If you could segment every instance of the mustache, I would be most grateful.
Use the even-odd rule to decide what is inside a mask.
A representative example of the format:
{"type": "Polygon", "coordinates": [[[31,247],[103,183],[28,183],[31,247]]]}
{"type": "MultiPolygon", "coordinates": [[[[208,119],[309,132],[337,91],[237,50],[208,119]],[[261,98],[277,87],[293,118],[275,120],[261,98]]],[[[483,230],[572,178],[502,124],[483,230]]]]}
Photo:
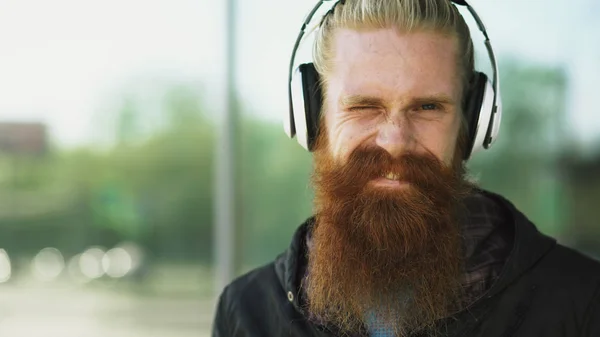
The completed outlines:
{"type": "Polygon", "coordinates": [[[445,165],[432,154],[425,154],[405,153],[395,158],[383,148],[371,146],[362,146],[355,149],[344,164],[339,164],[332,161],[321,161],[321,165],[316,168],[316,182],[322,186],[332,186],[331,192],[335,195],[339,192],[344,194],[357,193],[363,190],[368,182],[392,173],[396,179],[409,183],[423,192],[443,186],[452,188],[453,182],[460,181],[458,172],[445,165]]]}

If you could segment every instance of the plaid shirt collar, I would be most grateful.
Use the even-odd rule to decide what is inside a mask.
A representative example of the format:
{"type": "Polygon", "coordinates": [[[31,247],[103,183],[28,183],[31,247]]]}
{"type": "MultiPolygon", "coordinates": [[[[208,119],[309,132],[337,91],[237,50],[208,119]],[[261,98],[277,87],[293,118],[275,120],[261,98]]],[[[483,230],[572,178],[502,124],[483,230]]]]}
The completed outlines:
{"type": "Polygon", "coordinates": [[[463,227],[463,245],[466,264],[462,283],[465,295],[464,304],[468,305],[474,302],[486,293],[498,278],[513,246],[513,235],[511,226],[506,226],[507,217],[499,205],[493,200],[480,193],[476,193],[464,200],[467,208],[467,217],[463,227]]]}

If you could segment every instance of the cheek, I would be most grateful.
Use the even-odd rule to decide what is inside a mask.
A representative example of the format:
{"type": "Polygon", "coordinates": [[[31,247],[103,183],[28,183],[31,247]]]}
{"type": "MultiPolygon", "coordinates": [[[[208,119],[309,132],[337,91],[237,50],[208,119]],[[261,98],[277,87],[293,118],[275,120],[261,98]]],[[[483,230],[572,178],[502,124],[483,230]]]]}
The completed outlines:
{"type": "Polygon", "coordinates": [[[450,165],[454,159],[454,155],[458,138],[458,133],[460,125],[460,120],[456,121],[454,118],[444,121],[438,121],[426,123],[415,123],[415,135],[422,149],[432,153],[445,164],[450,165]]]}
{"type": "Polygon", "coordinates": [[[373,123],[363,119],[355,118],[341,118],[338,116],[327,116],[326,120],[329,143],[329,148],[334,158],[344,161],[356,147],[365,142],[370,136],[374,128],[373,123]]]}
{"type": "Polygon", "coordinates": [[[444,153],[442,158],[446,164],[450,165],[453,161],[455,154],[459,135],[460,125],[460,118],[455,118],[440,134],[440,139],[441,143],[440,150],[444,153]]]}

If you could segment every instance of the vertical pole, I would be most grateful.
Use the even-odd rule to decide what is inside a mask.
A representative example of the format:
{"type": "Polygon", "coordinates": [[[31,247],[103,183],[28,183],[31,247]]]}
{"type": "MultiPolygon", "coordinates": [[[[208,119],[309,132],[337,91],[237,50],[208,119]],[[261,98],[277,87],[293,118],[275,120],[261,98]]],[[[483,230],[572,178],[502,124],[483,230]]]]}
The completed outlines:
{"type": "Polygon", "coordinates": [[[236,206],[236,154],[237,124],[236,83],[235,79],[236,71],[235,63],[236,49],[236,0],[226,0],[226,64],[225,87],[226,91],[224,109],[220,114],[221,116],[215,151],[216,161],[214,187],[215,198],[214,245],[215,290],[217,294],[234,278],[236,270],[236,206]]]}

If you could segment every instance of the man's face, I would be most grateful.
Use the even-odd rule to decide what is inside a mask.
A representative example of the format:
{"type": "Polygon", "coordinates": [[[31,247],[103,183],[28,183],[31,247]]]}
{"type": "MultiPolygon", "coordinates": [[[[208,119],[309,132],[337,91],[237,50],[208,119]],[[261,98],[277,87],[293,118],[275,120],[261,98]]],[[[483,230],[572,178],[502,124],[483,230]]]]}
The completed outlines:
{"type": "Polygon", "coordinates": [[[356,146],[368,144],[383,148],[394,158],[406,153],[421,154],[430,153],[446,165],[451,165],[460,127],[460,100],[462,93],[457,68],[456,38],[433,32],[400,33],[393,28],[364,31],[338,29],[333,46],[335,54],[331,73],[327,75],[327,95],[325,103],[325,121],[331,154],[338,162],[344,162],[356,146]]]}
{"type": "Polygon", "coordinates": [[[375,315],[400,335],[429,326],[459,305],[461,261],[459,209],[461,200],[468,190],[454,156],[460,124],[459,99],[461,95],[456,64],[455,40],[435,33],[398,34],[393,28],[366,32],[339,30],[334,41],[335,54],[332,73],[328,74],[324,126],[318,136],[314,154],[315,225],[311,233],[313,242],[309,255],[308,281],[305,287],[310,311],[314,314],[336,324],[346,331],[356,331],[375,315]]]}

